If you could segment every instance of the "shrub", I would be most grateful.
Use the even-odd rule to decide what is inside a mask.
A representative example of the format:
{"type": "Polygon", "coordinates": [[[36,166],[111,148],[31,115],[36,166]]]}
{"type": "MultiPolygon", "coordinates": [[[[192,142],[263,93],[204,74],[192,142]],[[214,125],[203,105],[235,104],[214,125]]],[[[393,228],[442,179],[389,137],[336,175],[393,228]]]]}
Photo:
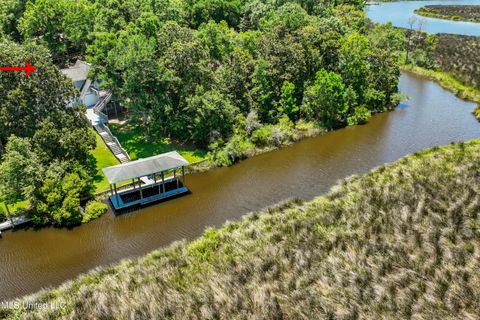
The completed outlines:
{"type": "Polygon", "coordinates": [[[347,120],[348,125],[364,124],[368,122],[368,121],[371,117],[371,111],[364,106],[359,106],[354,109],[353,114],[348,117],[347,120]]]}
{"type": "Polygon", "coordinates": [[[232,136],[226,145],[221,148],[216,147],[213,151],[213,158],[215,163],[220,166],[229,166],[231,165],[239,160],[246,158],[254,154],[255,148],[253,144],[245,135],[237,133],[232,136]]]}
{"type": "Polygon", "coordinates": [[[475,117],[480,121],[480,105],[478,105],[474,112],[475,117]]]}
{"type": "Polygon", "coordinates": [[[266,125],[259,129],[255,130],[252,134],[252,141],[258,146],[281,146],[293,140],[294,136],[294,124],[289,120],[288,116],[283,116],[280,120],[277,125],[266,125]]]}
{"type": "Polygon", "coordinates": [[[108,206],[105,204],[101,202],[93,200],[88,202],[83,213],[83,217],[82,222],[85,223],[95,219],[99,217],[108,211],[108,206]]]}

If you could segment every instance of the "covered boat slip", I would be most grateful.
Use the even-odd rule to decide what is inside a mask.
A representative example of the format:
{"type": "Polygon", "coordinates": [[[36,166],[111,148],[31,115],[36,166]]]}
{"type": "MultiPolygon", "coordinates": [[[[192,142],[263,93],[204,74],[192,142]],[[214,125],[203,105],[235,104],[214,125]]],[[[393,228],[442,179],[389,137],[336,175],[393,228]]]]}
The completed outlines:
{"type": "Polygon", "coordinates": [[[185,184],[185,167],[189,163],[178,152],[175,151],[155,156],[102,169],[110,184],[110,189],[111,193],[109,199],[115,210],[120,210],[134,206],[147,204],[184,193],[189,191],[185,184]],[[118,183],[131,180],[133,183],[133,187],[122,191],[118,191],[117,186],[118,183]],[[174,175],[167,178],[166,175],[171,173],[174,175]]]}

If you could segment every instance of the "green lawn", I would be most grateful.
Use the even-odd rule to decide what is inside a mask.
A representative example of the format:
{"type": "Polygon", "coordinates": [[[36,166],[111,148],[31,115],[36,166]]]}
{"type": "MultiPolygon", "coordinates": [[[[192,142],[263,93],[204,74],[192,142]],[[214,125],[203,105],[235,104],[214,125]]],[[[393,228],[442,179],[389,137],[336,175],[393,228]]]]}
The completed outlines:
{"type": "MultiPolygon", "coordinates": [[[[147,157],[174,150],[176,150],[190,162],[194,162],[205,159],[207,153],[205,151],[186,148],[171,144],[165,140],[161,142],[146,142],[142,137],[141,129],[133,129],[128,125],[120,126],[109,125],[112,131],[120,141],[122,145],[127,151],[133,160],[147,157]]],[[[111,152],[97,133],[95,133],[97,145],[95,149],[91,152],[92,158],[97,170],[94,180],[94,193],[105,191],[109,189],[109,184],[102,171],[103,168],[119,164],[119,162],[111,152]]],[[[28,202],[24,201],[8,207],[13,214],[24,211],[28,206],[28,202]]],[[[6,215],[6,211],[3,202],[0,202],[0,221],[6,215]]]]}
{"type": "MultiPolygon", "coordinates": [[[[111,152],[105,144],[99,135],[95,133],[96,139],[97,144],[95,149],[91,153],[92,157],[92,161],[94,161],[97,171],[96,175],[94,178],[95,193],[98,192],[105,191],[109,189],[109,184],[101,169],[103,168],[119,164],[119,162],[111,152]]],[[[23,201],[9,206],[9,208],[12,214],[17,214],[23,211],[28,208],[28,201],[23,201]]],[[[5,207],[3,202],[0,202],[0,221],[4,220],[4,217],[6,217],[6,212],[5,207]]]]}
{"type": "MultiPolygon", "coordinates": [[[[20,201],[13,205],[9,205],[9,208],[12,215],[16,215],[19,214],[28,208],[28,201],[20,201]]],[[[3,202],[0,202],[0,221],[6,220],[7,216],[5,206],[3,202]]]]}
{"type": "Polygon", "coordinates": [[[91,153],[94,158],[95,158],[96,162],[95,164],[97,169],[97,173],[94,178],[95,192],[99,192],[104,191],[109,189],[109,184],[107,180],[102,171],[102,167],[103,168],[119,164],[119,162],[116,158],[111,152],[105,144],[102,139],[98,134],[95,134],[97,143],[96,147],[91,153]]]}
{"type": "Polygon", "coordinates": [[[144,138],[144,133],[142,129],[129,124],[119,125],[110,124],[109,127],[114,135],[118,138],[123,147],[129,154],[132,160],[148,157],[175,150],[179,152],[185,159],[191,163],[205,159],[207,156],[207,152],[201,150],[178,145],[170,142],[168,138],[158,139],[154,141],[146,141],[144,138]]]}

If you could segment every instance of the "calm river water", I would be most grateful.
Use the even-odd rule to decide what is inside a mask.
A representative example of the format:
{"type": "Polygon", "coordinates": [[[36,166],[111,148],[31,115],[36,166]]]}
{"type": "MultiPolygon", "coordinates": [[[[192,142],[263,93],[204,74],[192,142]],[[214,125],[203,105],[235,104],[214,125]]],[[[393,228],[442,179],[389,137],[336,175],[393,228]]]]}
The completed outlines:
{"type": "Polygon", "coordinates": [[[96,221],[72,230],[48,228],[37,231],[25,230],[5,233],[0,242],[0,300],[8,299],[33,292],[43,287],[57,285],[97,266],[116,262],[124,258],[138,256],[181,239],[190,239],[200,235],[207,226],[219,226],[228,220],[238,219],[247,212],[258,210],[290,197],[298,197],[307,200],[326,192],[340,179],[349,175],[363,173],[383,164],[428,147],[448,144],[455,141],[463,141],[480,137],[480,125],[471,114],[475,105],[459,99],[433,82],[405,73],[401,76],[400,89],[411,98],[392,112],[377,115],[366,125],[346,128],[315,138],[305,140],[283,149],[254,157],[229,168],[217,169],[204,173],[187,176],[187,185],[192,189],[192,194],[119,217],[108,214],[96,221]]]}
{"type": "Polygon", "coordinates": [[[480,23],[464,22],[439,19],[429,18],[414,14],[414,10],[427,5],[480,5],[480,0],[437,0],[435,1],[409,1],[387,2],[366,6],[366,15],[372,20],[379,23],[384,23],[391,22],[395,26],[409,28],[408,21],[410,17],[415,16],[419,19],[424,19],[426,22],[422,30],[432,34],[441,33],[447,33],[480,36],[480,23]]]}

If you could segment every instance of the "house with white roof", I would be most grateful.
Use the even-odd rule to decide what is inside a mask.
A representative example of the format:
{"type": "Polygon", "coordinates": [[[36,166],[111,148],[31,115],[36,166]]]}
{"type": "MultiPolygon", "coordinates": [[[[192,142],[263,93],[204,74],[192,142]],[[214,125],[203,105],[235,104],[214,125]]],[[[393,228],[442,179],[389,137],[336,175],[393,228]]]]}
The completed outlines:
{"type": "Polygon", "coordinates": [[[84,61],[77,60],[74,66],[60,70],[63,74],[72,80],[73,84],[79,91],[79,95],[77,101],[72,101],[70,105],[77,105],[82,104],[87,107],[87,117],[91,122],[93,126],[107,122],[108,118],[102,111],[110,101],[112,95],[107,91],[100,88],[100,84],[98,80],[92,80],[88,78],[88,74],[92,65],[84,61]]]}
{"type": "Polygon", "coordinates": [[[79,91],[79,95],[77,99],[69,104],[69,106],[74,106],[82,104],[87,107],[86,116],[94,128],[114,155],[122,164],[131,161],[128,153],[124,150],[116,137],[112,134],[107,125],[108,119],[107,115],[102,112],[111,100],[112,94],[105,90],[101,89],[99,80],[92,80],[87,77],[91,67],[89,63],[77,59],[75,65],[65,69],[60,70],[64,75],[72,80],[73,84],[79,91]]]}

